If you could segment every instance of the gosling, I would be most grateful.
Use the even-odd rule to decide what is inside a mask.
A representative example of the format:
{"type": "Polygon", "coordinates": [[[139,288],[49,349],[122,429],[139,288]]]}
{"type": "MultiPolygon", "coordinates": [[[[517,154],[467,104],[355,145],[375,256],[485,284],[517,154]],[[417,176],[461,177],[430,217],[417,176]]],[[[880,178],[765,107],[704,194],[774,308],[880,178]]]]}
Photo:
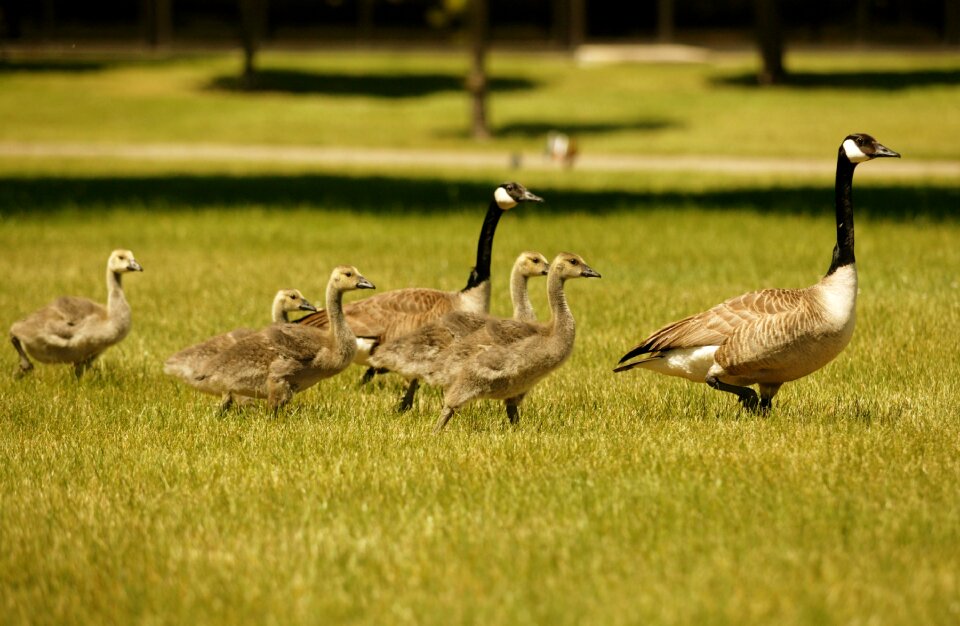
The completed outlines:
{"type": "MultiPolygon", "coordinates": [[[[178,378],[191,385],[208,360],[229,348],[245,337],[256,333],[254,329],[240,328],[216,336],[177,352],[166,360],[164,366],[164,373],[178,378]]],[[[272,323],[279,324],[290,322],[289,314],[298,311],[314,312],[318,310],[297,289],[285,289],[277,292],[273,300],[272,309],[272,323]]],[[[233,404],[236,399],[232,393],[223,394],[219,412],[226,412],[233,404]]]]}
{"type": "Polygon", "coordinates": [[[121,276],[128,272],[143,272],[142,268],[130,250],[118,249],[111,253],[107,262],[106,275],[108,297],[106,307],[83,297],[63,296],[13,324],[10,329],[11,342],[19,357],[18,376],[24,376],[34,368],[29,356],[40,362],[52,364],[63,363],[73,364],[75,374],[78,380],[101,353],[122,340],[128,335],[132,324],[131,310],[123,292],[121,276]]]}
{"type": "Polygon", "coordinates": [[[354,266],[339,266],[332,272],[326,291],[326,311],[331,324],[324,329],[298,324],[279,324],[251,334],[207,361],[201,371],[189,383],[205,392],[219,395],[230,394],[261,399],[266,398],[270,409],[276,415],[281,407],[288,403],[295,393],[305,390],[321,380],[335,375],[347,368],[353,360],[357,348],[355,335],[345,320],[342,303],[343,294],[348,291],[375,288],[354,266]]]}

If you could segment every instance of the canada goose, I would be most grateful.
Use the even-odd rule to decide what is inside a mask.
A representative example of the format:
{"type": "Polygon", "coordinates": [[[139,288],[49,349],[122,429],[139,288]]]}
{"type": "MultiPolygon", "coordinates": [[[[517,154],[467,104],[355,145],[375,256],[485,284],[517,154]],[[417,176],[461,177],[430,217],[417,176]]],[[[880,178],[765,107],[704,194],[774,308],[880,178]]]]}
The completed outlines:
{"type": "Polygon", "coordinates": [[[424,375],[425,381],[444,388],[444,405],[435,426],[435,432],[441,431],[457,409],[468,402],[482,398],[503,400],[510,423],[518,422],[518,407],[527,392],[540,380],[561,365],[572,353],[575,336],[575,322],[564,295],[564,281],[575,278],[601,277],[580,256],[562,252],[552,261],[547,278],[547,290],[552,319],[547,323],[521,322],[510,319],[489,318],[481,328],[455,341],[436,359],[434,367],[424,375]]]}
{"type": "Polygon", "coordinates": [[[638,367],[707,384],[712,388],[735,394],[749,411],[768,410],[781,385],[814,372],[836,357],[850,341],[854,330],[857,278],[854,251],[852,181],[855,165],[875,158],[901,156],[866,134],[851,134],[843,140],[838,153],[835,194],[837,239],[828,273],[813,286],[801,289],[767,289],[748,293],[726,301],[706,311],[670,324],[655,332],[622,357],[616,373],[638,367]],[[759,398],[749,386],[755,384],[759,386],[759,398]],[[642,359],[625,363],[636,356],[642,359]]]}
{"type": "Polygon", "coordinates": [[[76,377],[80,378],[95,358],[108,348],[125,338],[131,327],[131,310],[122,290],[121,277],[125,272],[144,271],[130,250],[118,249],[112,252],[107,262],[106,275],[108,298],[106,307],[85,298],[69,296],[61,297],[12,325],[10,329],[11,342],[20,356],[19,375],[23,375],[34,369],[28,354],[38,361],[46,363],[73,363],[76,377]]]}
{"type": "MultiPolygon", "coordinates": [[[[451,311],[489,312],[490,290],[490,269],[493,240],[498,223],[504,212],[523,202],[543,202],[543,199],[530,192],[519,183],[507,182],[496,188],[487,210],[478,240],[475,266],[471,272],[466,285],[462,290],[453,292],[424,288],[407,288],[390,291],[346,305],[344,312],[351,327],[358,338],[358,348],[355,360],[361,364],[368,364],[370,351],[376,346],[405,335],[424,324],[437,319],[451,311]]],[[[324,328],[328,322],[326,311],[319,311],[300,320],[302,324],[324,328]]],[[[412,382],[401,405],[405,409],[410,407],[417,386],[412,382]]],[[[364,375],[363,382],[367,382],[375,372],[371,367],[364,375]]]]}
{"type": "MultiPolygon", "coordinates": [[[[376,347],[370,354],[369,362],[372,367],[395,372],[407,378],[410,384],[398,410],[404,411],[412,405],[413,394],[419,386],[419,379],[429,374],[444,351],[455,341],[483,327],[491,318],[488,314],[459,311],[452,311],[439,319],[425,324],[408,334],[376,347]]],[[[547,275],[549,267],[547,259],[540,252],[526,251],[518,256],[511,272],[511,296],[514,314],[512,319],[522,322],[536,322],[536,317],[528,295],[527,282],[530,277],[547,275]]]]}
{"type": "MultiPolygon", "coordinates": [[[[257,332],[252,328],[240,328],[216,336],[177,352],[166,360],[164,366],[164,374],[177,377],[190,384],[202,370],[207,360],[231,347],[243,338],[257,332]]],[[[305,299],[300,291],[295,289],[285,289],[277,292],[273,300],[272,309],[272,322],[276,324],[289,323],[289,313],[297,311],[308,311],[315,312],[317,309],[305,299]]],[[[221,411],[225,411],[233,404],[235,397],[228,393],[223,396],[221,411]]]]}
{"type": "Polygon", "coordinates": [[[234,345],[205,362],[200,372],[189,383],[207,393],[230,394],[255,398],[267,398],[269,407],[275,412],[292,398],[293,394],[308,388],[320,380],[337,374],[351,364],[356,351],[356,338],[343,316],[342,298],[344,292],[359,289],[373,289],[374,285],[361,275],[355,267],[338,265],[332,272],[326,291],[326,305],[330,323],[326,330],[304,325],[287,323],[271,326],[243,338],[234,345]]]}

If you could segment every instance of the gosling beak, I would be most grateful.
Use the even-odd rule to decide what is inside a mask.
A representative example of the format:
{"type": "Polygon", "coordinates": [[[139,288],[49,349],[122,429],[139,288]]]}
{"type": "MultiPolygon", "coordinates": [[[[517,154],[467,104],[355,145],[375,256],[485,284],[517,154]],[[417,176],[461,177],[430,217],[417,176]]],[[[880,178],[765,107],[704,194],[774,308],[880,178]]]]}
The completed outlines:
{"type": "Polygon", "coordinates": [[[874,157],[890,157],[899,158],[902,156],[900,154],[878,143],[875,147],[874,157]]]}
{"type": "Polygon", "coordinates": [[[128,271],[137,271],[142,272],[143,268],[137,261],[131,260],[128,265],[128,271]]]}
{"type": "Polygon", "coordinates": [[[601,278],[601,275],[590,267],[585,264],[582,267],[581,277],[592,278],[601,278]]]}
{"type": "Polygon", "coordinates": [[[364,277],[359,277],[357,285],[357,289],[375,289],[374,285],[364,277]]]}
{"type": "Polygon", "coordinates": [[[305,311],[316,312],[317,310],[315,306],[310,303],[306,300],[302,300],[299,306],[299,310],[305,311]]]}

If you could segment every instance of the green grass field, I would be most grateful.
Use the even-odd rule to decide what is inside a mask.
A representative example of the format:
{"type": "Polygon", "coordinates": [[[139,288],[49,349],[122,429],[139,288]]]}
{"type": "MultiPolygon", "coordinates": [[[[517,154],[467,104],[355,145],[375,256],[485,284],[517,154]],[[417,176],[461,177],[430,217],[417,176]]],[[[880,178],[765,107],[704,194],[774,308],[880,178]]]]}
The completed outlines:
{"type": "MultiPolygon", "coordinates": [[[[960,620],[960,363],[956,356],[960,311],[960,181],[884,178],[899,162],[884,159],[855,181],[860,294],[856,335],[844,353],[822,371],[784,387],[769,418],[745,415],[728,394],[646,372],[610,373],[621,353],[662,324],[749,289],[811,285],[827,269],[834,240],[832,175],[731,177],[696,173],[612,174],[573,171],[338,170],[265,164],[181,164],[0,159],[0,305],[6,325],[61,293],[104,298],[103,265],[113,247],[131,247],[146,270],[125,280],[135,329],[78,383],[68,367],[39,366],[29,378],[15,381],[16,353],[0,349],[0,623],[536,624],[952,624],[960,620]],[[522,249],[578,252],[604,277],[569,283],[568,294],[579,328],[572,360],[528,395],[515,429],[494,402],[475,403],[455,417],[441,437],[430,433],[441,403],[437,390],[425,389],[408,416],[392,412],[403,385],[391,376],[360,390],[358,367],[298,395],[277,420],[260,405],[218,418],[217,402],[163,376],[162,361],[172,352],[224,329],[265,323],[273,292],[293,286],[318,303],[333,265],[355,263],[381,290],[416,285],[456,289],[466,280],[488,194],[503,178],[516,178],[548,200],[543,206],[522,206],[502,219],[494,250],[494,313],[508,313],[507,272],[522,249]]],[[[312,105],[303,95],[216,96],[235,100],[206,136],[185,132],[180,114],[162,114],[160,102],[212,66],[233,67],[223,57],[78,72],[57,78],[37,71],[0,74],[2,114],[18,110],[19,124],[0,126],[4,141],[268,140],[236,131],[251,116],[312,105]],[[157,90],[157,125],[105,119],[99,136],[81,102],[49,128],[45,101],[24,110],[33,88],[63,94],[96,79],[123,92],[149,73],[140,88],[157,90]]],[[[892,92],[928,116],[917,124],[896,103],[826,133],[799,131],[789,156],[831,157],[851,123],[911,158],[945,158],[957,151],[935,124],[960,124],[955,110],[934,117],[930,91],[957,97],[958,85],[947,80],[892,92]]],[[[742,103],[770,115],[736,129],[697,116],[713,90],[748,89],[723,84],[705,89],[683,123],[685,141],[650,136],[657,150],[682,152],[699,133],[705,153],[765,154],[780,115],[776,91],[742,103]]],[[[621,81],[630,70],[648,87],[674,75],[664,67],[605,68],[621,81]]],[[[446,142],[412,123],[384,139],[391,145],[412,145],[422,131],[434,147],[446,142]]],[[[593,135],[607,150],[627,150],[644,130],[593,135]]],[[[831,94],[788,89],[811,116],[831,94]]],[[[349,104],[375,119],[387,104],[370,95],[349,104]]],[[[519,60],[520,75],[539,76],[540,58],[519,60]]],[[[677,69],[681,90],[686,72],[737,72],[701,66],[677,69]]],[[[455,128],[452,99],[437,122],[455,128]]],[[[327,142],[313,126],[303,130],[303,142],[327,142]]],[[[545,311],[542,282],[533,284],[536,310],[545,311]]],[[[405,61],[356,57],[357,66],[405,61]]],[[[922,58],[910,71],[938,73],[922,58]]],[[[460,65],[437,58],[438,73],[460,65]]]]}

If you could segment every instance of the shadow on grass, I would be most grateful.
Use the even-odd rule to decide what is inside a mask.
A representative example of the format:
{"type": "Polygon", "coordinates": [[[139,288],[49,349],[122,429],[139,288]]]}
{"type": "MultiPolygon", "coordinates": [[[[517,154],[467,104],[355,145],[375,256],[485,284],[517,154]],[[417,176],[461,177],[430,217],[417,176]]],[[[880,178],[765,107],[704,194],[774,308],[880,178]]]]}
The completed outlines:
{"type": "Polygon", "coordinates": [[[0,61],[0,74],[9,73],[84,73],[101,71],[107,68],[110,64],[100,61],[74,60],[41,60],[33,61],[25,60],[11,61],[0,61]]]}
{"type": "MultiPolygon", "coordinates": [[[[308,175],[172,175],[129,177],[0,177],[0,216],[42,216],[64,211],[96,212],[135,209],[176,212],[209,209],[243,210],[248,208],[345,210],[375,214],[412,212],[425,214],[484,209],[498,180],[485,184],[470,180],[312,174],[308,175]]],[[[536,211],[581,211],[603,214],[652,210],[680,210],[753,211],[764,214],[833,214],[833,188],[807,185],[769,187],[745,186],[735,189],[694,191],[640,192],[623,190],[583,191],[538,186],[534,191],[546,198],[546,204],[536,207],[536,211]]],[[[960,218],[960,187],[928,184],[921,186],[890,186],[874,185],[854,190],[858,214],[898,220],[927,219],[950,221],[960,218]]]]}
{"type": "MultiPolygon", "coordinates": [[[[817,72],[795,72],[788,74],[784,87],[894,91],[918,87],[941,86],[953,86],[960,85],[960,71],[951,69],[932,69],[909,71],[817,72]]],[[[735,75],[718,77],[713,79],[714,84],[733,86],[759,86],[755,72],[735,75]]]]}
{"type": "MultiPolygon", "coordinates": [[[[207,86],[211,89],[250,93],[321,94],[335,96],[365,96],[383,98],[401,98],[420,97],[442,92],[464,91],[464,76],[456,74],[428,73],[391,74],[328,74],[295,70],[267,69],[259,72],[249,84],[237,75],[225,75],[214,78],[207,86]]],[[[515,78],[492,78],[489,85],[492,91],[514,91],[536,87],[535,81],[515,78]]]]}
{"type": "Polygon", "coordinates": [[[552,123],[530,122],[521,122],[501,125],[494,129],[494,134],[503,137],[522,137],[527,138],[544,136],[551,131],[559,131],[576,136],[582,134],[602,134],[621,131],[656,131],[678,126],[677,122],[665,119],[640,119],[630,122],[558,122],[552,123]]]}

